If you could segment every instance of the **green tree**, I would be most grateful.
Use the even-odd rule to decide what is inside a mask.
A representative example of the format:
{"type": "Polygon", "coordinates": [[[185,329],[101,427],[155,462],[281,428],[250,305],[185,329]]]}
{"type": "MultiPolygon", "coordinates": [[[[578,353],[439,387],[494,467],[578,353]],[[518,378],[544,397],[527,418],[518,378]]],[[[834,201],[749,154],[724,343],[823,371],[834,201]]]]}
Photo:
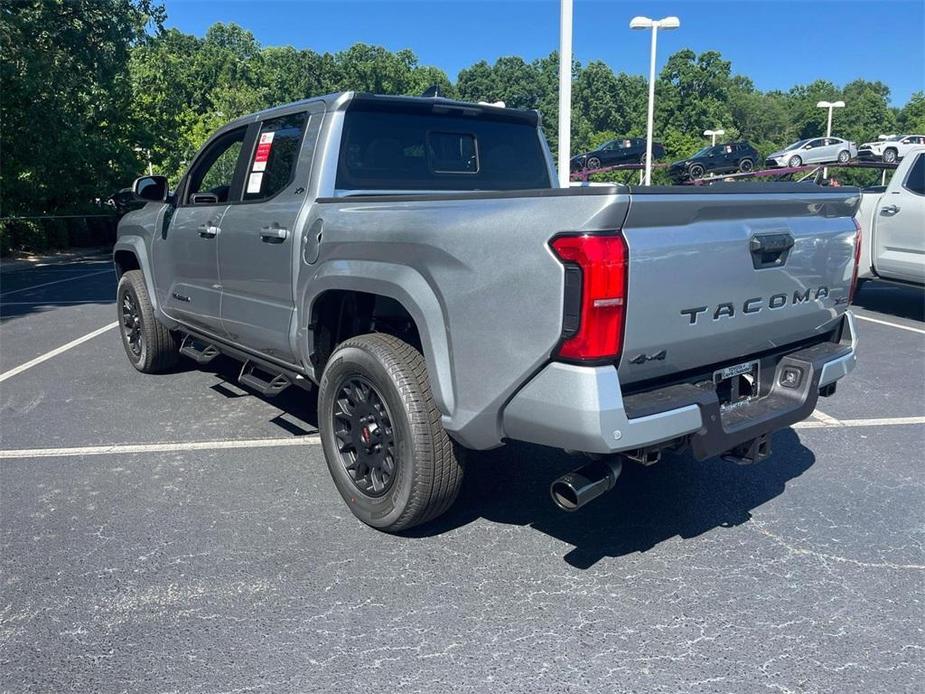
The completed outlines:
{"type": "Polygon", "coordinates": [[[3,214],[30,214],[85,208],[95,196],[115,190],[141,166],[139,155],[134,151],[136,130],[131,118],[132,87],[126,71],[130,48],[147,41],[147,27],[158,27],[165,17],[162,8],[149,0],[17,0],[0,4],[0,38],[3,54],[0,76],[3,97],[0,103],[0,179],[3,214]]]}

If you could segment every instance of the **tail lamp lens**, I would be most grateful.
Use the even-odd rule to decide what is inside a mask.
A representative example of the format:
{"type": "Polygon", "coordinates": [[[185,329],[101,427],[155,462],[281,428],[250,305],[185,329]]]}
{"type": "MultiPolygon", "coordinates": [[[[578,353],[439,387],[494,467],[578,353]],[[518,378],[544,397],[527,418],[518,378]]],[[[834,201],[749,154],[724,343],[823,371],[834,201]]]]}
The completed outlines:
{"type": "Polygon", "coordinates": [[[583,361],[619,357],[622,347],[626,305],[628,251],[623,235],[618,234],[579,234],[558,236],[551,241],[551,247],[562,262],[568,266],[577,266],[581,273],[579,317],[577,329],[561,343],[559,357],[583,361]]]}
{"type": "Polygon", "coordinates": [[[858,277],[860,257],[861,255],[862,233],[860,224],[855,217],[854,222],[856,231],[855,235],[854,256],[854,264],[851,282],[849,290],[849,304],[853,301],[856,290],[858,277]]]}

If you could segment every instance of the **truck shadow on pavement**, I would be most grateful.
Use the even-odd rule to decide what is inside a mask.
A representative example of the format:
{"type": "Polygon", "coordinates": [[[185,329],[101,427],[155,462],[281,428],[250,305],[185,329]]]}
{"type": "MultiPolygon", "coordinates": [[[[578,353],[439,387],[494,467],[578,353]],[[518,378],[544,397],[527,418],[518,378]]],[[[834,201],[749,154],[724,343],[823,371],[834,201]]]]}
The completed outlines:
{"type": "Polygon", "coordinates": [[[795,432],[789,429],[774,435],[774,453],[770,459],[752,466],[742,466],[716,459],[699,462],[687,455],[668,456],[651,468],[627,463],[615,489],[573,514],[556,509],[547,491],[553,479],[580,464],[581,460],[551,449],[518,444],[483,453],[468,453],[465,482],[459,499],[447,515],[405,534],[414,537],[439,535],[482,517],[493,522],[531,527],[575,547],[563,559],[575,568],[588,569],[604,557],[618,557],[649,550],[672,537],[693,538],[711,530],[736,526],[751,520],[751,511],[784,492],[787,482],[803,474],[816,462],[813,453],[801,443],[795,432]]]}
{"type": "Polygon", "coordinates": [[[865,282],[858,290],[853,301],[853,306],[890,316],[925,322],[925,292],[921,288],[901,286],[873,280],[865,282]]]}

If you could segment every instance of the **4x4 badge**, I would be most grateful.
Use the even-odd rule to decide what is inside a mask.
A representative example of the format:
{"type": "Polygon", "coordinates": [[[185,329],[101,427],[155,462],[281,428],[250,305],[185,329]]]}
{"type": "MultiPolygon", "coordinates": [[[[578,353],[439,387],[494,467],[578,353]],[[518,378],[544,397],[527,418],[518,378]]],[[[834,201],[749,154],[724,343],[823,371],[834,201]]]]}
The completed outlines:
{"type": "Polygon", "coordinates": [[[667,355],[666,350],[662,350],[650,356],[643,353],[638,355],[630,360],[630,363],[635,364],[642,364],[651,361],[659,360],[660,361],[665,359],[667,355]]]}

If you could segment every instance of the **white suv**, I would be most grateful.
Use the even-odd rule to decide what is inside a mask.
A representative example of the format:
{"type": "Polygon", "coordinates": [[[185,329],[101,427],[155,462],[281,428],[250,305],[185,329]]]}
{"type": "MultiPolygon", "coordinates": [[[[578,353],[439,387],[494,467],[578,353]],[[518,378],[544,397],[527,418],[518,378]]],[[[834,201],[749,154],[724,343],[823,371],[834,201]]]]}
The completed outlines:
{"type": "Polygon", "coordinates": [[[870,142],[862,144],[858,151],[858,158],[862,160],[881,160],[886,163],[894,163],[902,159],[907,153],[911,149],[925,144],[925,135],[893,135],[884,137],[876,142],[870,142]]]}

